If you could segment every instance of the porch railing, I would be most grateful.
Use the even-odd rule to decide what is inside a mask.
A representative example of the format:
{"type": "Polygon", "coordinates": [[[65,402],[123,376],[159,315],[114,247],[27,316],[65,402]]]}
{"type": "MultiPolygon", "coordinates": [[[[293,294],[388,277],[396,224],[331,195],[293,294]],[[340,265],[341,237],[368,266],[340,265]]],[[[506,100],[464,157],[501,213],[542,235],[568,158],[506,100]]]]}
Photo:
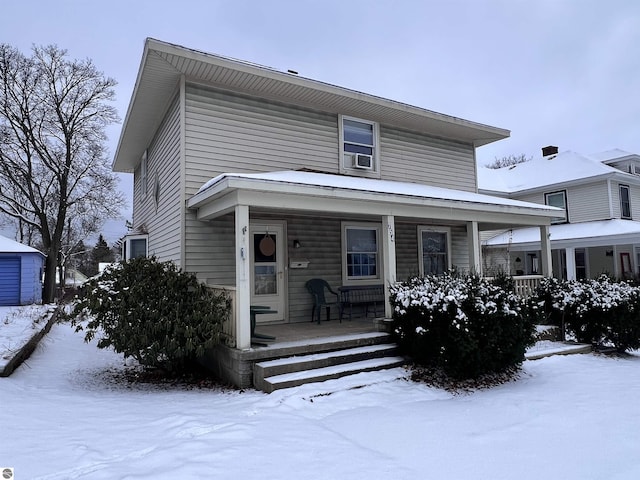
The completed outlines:
{"type": "MultiPolygon", "coordinates": [[[[524,298],[531,296],[544,277],[541,275],[522,275],[518,276],[513,276],[512,278],[514,282],[514,290],[517,295],[524,298]]],[[[484,277],[490,280],[495,277],[484,277]]]]}
{"type": "Polygon", "coordinates": [[[229,296],[231,301],[231,310],[227,319],[223,322],[222,331],[223,343],[234,348],[236,344],[236,329],[235,312],[237,311],[236,306],[236,287],[232,286],[218,285],[207,284],[207,287],[219,294],[225,294],[229,296]]]}
{"type": "Polygon", "coordinates": [[[521,297],[526,298],[532,295],[534,291],[540,283],[544,277],[541,275],[524,275],[522,276],[516,276],[512,277],[514,281],[514,285],[515,293],[521,297]]]}

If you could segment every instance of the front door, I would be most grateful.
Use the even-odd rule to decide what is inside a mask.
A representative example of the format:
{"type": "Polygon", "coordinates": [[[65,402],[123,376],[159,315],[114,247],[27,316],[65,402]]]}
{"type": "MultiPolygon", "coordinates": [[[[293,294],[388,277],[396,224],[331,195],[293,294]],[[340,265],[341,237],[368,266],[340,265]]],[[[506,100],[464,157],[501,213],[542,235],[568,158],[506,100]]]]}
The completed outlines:
{"type": "Polygon", "coordinates": [[[285,270],[284,247],[286,243],[284,232],[284,223],[252,223],[250,229],[251,239],[250,243],[251,265],[251,305],[266,306],[278,313],[266,314],[257,314],[255,323],[282,321],[285,317],[285,270]]]}

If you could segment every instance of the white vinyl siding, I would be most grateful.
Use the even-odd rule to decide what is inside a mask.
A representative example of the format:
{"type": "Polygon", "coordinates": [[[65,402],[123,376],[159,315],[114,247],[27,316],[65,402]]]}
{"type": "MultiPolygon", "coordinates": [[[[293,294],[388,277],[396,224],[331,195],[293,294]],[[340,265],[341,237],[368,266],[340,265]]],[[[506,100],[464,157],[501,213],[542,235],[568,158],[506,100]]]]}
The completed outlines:
{"type": "MultiPolygon", "coordinates": [[[[603,220],[611,218],[609,208],[609,194],[606,180],[582,185],[568,187],[564,189],[554,189],[551,187],[543,192],[530,193],[518,195],[514,195],[510,198],[523,201],[541,204],[545,204],[545,200],[544,193],[555,192],[562,190],[566,191],[567,206],[569,219],[570,223],[575,223],[588,221],[603,220]]],[[[614,214],[617,210],[619,217],[619,203],[617,190],[614,185],[612,188],[614,214]]]]}
{"type": "Polygon", "coordinates": [[[472,145],[410,132],[380,125],[380,158],[381,178],[385,180],[420,183],[428,185],[465,191],[476,192],[476,177],[474,149],[472,145]]]}
{"type": "Polygon", "coordinates": [[[213,285],[225,285],[232,286],[236,285],[235,258],[235,226],[234,215],[230,214],[205,222],[197,221],[194,212],[187,211],[185,240],[187,247],[185,254],[185,270],[196,273],[199,279],[213,285]]]}
{"type": "Polygon", "coordinates": [[[169,109],[165,118],[147,151],[147,176],[150,185],[149,189],[153,192],[156,177],[157,178],[160,192],[157,205],[155,195],[144,194],[139,166],[134,175],[134,207],[133,214],[134,230],[130,233],[149,233],[148,253],[155,256],[162,261],[171,260],[180,265],[181,208],[180,195],[180,118],[177,97],[169,109]]]}
{"type": "Polygon", "coordinates": [[[610,218],[608,189],[606,180],[601,182],[585,184],[568,188],[568,206],[570,210],[570,218],[572,223],[588,221],[603,220],[610,218]]]}
{"type": "Polygon", "coordinates": [[[193,85],[187,85],[186,104],[186,196],[193,195],[209,179],[226,172],[251,173],[285,170],[295,170],[303,168],[338,174],[338,157],[339,153],[337,116],[283,105],[277,103],[222,92],[193,85]]]}

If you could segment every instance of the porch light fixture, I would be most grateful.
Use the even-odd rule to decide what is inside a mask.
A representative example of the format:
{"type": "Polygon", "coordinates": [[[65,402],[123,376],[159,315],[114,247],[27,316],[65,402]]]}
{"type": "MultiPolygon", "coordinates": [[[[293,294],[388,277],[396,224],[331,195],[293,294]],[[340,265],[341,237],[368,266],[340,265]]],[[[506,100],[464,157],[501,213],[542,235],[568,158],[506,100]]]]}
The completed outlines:
{"type": "Polygon", "coordinates": [[[520,263],[521,261],[520,257],[516,257],[515,261],[516,263],[520,263]]]}
{"type": "Polygon", "coordinates": [[[301,244],[299,240],[297,239],[296,238],[293,242],[293,247],[294,249],[298,249],[301,248],[301,244]]]}

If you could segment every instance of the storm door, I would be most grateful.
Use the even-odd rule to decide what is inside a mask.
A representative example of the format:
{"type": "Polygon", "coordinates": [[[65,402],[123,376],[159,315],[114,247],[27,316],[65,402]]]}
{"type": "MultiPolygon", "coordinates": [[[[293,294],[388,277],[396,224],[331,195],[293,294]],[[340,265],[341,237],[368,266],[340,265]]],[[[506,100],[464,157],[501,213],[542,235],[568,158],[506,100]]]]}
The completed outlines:
{"type": "Polygon", "coordinates": [[[285,319],[285,270],[284,247],[286,243],[284,236],[284,224],[280,223],[266,224],[251,224],[251,237],[250,245],[251,263],[251,305],[268,307],[278,313],[256,315],[256,323],[279,321],[285,319]]]}

